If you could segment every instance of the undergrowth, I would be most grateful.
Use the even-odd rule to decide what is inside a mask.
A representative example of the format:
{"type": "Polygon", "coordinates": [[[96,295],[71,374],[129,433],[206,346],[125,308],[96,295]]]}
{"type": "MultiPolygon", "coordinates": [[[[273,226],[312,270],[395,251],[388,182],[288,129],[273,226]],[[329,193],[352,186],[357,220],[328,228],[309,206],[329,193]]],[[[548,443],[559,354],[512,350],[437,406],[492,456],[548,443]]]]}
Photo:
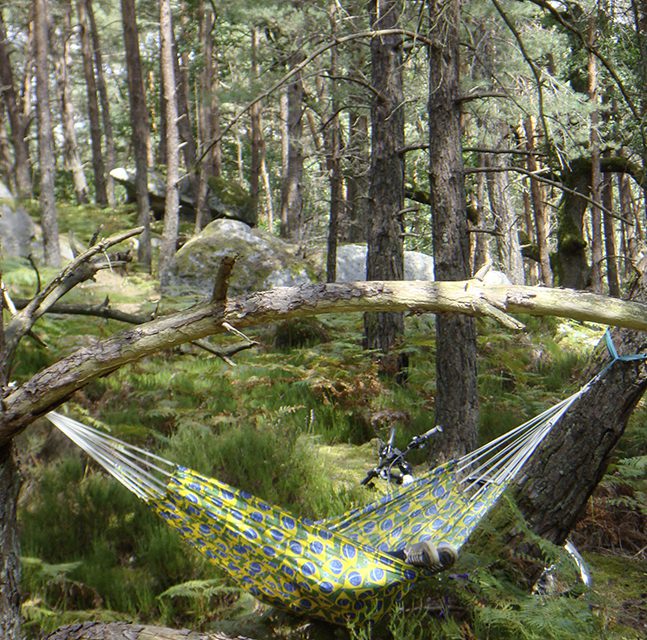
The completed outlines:
{"type": "MultiPolygon", "coordinates": [[[[375,462],[374,440],[395,423],[399,445],[434,425],[435,345],[432,317],[408,318],[409,377],[406,386],[381,378],[374,359],[362,349],[360,316],[328,317],[296,347],[290,331],[277,350],[272,345],[277,332],[266,327],[249,336],[262,343],[258,350],[237,354],[235,368],[194,347],[184,347],[122,368],[76,394],[67,407],[72,414],[119,437],[307,516],[325,518],[374,497],[357,482],[375,462]]],[[[26,487],[20,509],[26,629],[32,638],[69,621],[127,619],[208,630],[228,619],[255,615],[256,603],[181,544],[176,535],[126,491],[78,453],[37,428],[24,436],[26,487]]],[[[614,608],[596,593],[569,597],[535,597],[519,590],[501,569],[501,559],[485,546],[466,551],[452,576],[434,580],[429,589],[392,614],[379,629],[350,629],[352,638],[480,638],[632,638],[637,612],[614,623],[614,608]]],[[[592,341],[601,330],[551,321],[529,319],[529,333],[513,336],[485,321],[479,321],[481,440],[488,441],[563,397],[573,389],[588,354],[568,342],[572,332],[584,332],[592,341]]],[[[640,536],[627,548],[628,533],[620,525],[645,523],[645,408],[639,406],[581,530],[597,551],[637,553],[640,536]]],[[[40,321],[35,332],[50,348],[25,340],[13,376],[18,381],[80,345],[115,332],[116,324],[84,319],[47,317],[40,321]]],[[[16,265],[14,280],[27,292],[32,284],[27,266],[16,265]]],[[[613,606],[621,608],[635,596],[628,588],[613,606]]],[[[214,345],[231,343],[231,338],[213,339],[214,345]]]]}

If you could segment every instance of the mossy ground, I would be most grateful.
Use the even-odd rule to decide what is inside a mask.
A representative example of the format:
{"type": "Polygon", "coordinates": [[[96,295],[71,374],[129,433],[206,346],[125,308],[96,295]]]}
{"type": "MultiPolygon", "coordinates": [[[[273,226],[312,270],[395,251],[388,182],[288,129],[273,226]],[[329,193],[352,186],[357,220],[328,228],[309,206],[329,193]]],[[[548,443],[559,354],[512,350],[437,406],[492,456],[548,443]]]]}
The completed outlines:
{"type": "MultiPolygon", "coordinates": [[[[275,327],[260,327],[249,334],[261,347],[237,355],[235,367],[190,346],[139,361],[89,385],[68,402],[67,409],[86,421],[105,424],[114,435],[156,451],[309,516],[331,516],[372,497],[358,482],[376,460],[375,438],[387,434],[379,416],[397,416],[398,445],[433,425],[435,381],[433,317],[407,318],[407,346],[412,367],[406,387],[380,377],[375,361],[361,347],[361,317],[349,315],[321,318],[327,339],[274,349],[275,327]]],[[[71,621],[123,619],[200,629],[220,628],[257,637],[345,637],[341,631],[287,620],[260,607],[186,549],[152,514],[48,427],[41,423],[29,429],[19,441],[24,478],[20,515],[24,562],[23,590],[26,630],[32,637],[71,621]]],[[[585,554],[596,580],[593,590],[559,597],[537,597],[520,591],[485,550],[467,547],[453,575],[438,578],[377,629],[351,629],[353,638],[642,638],[645,632],[645,590],[647,567],[644,548],[604,548],[605,536],[589,521],[585,540],[596,540],[585,554]]],[[[486,441],[531,416],[573,390],[591,347],[603,332],[600,327],[524,317],[528,332],[514,335],[488,321],[479,321],[481,438],[486,441]]],[[[47,316],[35,329],[48,348],[29,340],[23,343],[13,375],[18,381],[88,341],[111,335],[122,327],[116,323],[85,318],[47,316]]],[[[75,292],[76,301],[97,302],[107,296],[132,311],[151,311],[159,297],[154,280],[136,269],[111,275],[75,292]]],[[[631,488],[621,505],[635,514],[644,510],[645,470],[638,464],[625,461],[645,458],[645,408],[641,404],[618,450],[613,474],[631,488]]],[[[27,296],[35,285],[35,274],[28,265],[14,261],[3,265],[3,277],[11,289],[27,296]]],[[[62,227],[76,228],[80,238],[88,228],[88,210],[73,208],[62,217],[62,227]]],[[[162,308],[173,309],[182,303],[164,299],[162,308]]],[[[610,513],[619,505],[601,495],[610,513]]],[[[232,342],[227,336],[214,340],[214,344],[232,342]]]]}

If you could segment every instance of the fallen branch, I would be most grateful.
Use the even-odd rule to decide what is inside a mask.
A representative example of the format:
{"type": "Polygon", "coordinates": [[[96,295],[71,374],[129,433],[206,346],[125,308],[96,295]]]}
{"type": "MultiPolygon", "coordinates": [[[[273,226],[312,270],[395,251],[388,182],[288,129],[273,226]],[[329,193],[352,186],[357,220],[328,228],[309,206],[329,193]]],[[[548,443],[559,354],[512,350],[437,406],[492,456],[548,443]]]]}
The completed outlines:
{"type": "Polygon", "coordinates": [[[162,350],[224,332],[227,324],[241,330],[251,326],[293,318],[315,316],[320,314],[374,311],[407,311],[417,313],[461,313],[472,316],[492,315],[492,307],[506,314],[522,313],[538,316],[556,316],[647,331],[647,304],[625,301],[589,293],[570,290],[507,285],[488,286],[476,280],[449,282],[410,281],[315,284],[296,287],[285,287],[229,299],[224,303],[205,303],[184,311],[158,318],[83,348],[34,375],[31,379],[5,396],[3,404],[4,412],[0,416],[0,446],[5,444],[38,417],[60,405],[75,391],[94,379],[129,363],[162,350]]]}

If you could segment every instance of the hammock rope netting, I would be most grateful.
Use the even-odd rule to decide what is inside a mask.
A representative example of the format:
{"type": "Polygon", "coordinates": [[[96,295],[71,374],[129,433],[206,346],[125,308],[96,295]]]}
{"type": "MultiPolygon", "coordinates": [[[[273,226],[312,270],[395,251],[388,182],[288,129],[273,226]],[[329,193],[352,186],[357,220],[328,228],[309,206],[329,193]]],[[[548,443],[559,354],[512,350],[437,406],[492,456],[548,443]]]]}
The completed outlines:
{"type": "Polygon", "coordinates": [[[421,580],[432,575],[429,569],[413,566],[390,554],[418,541],[447,542],[458,551],[555,424],[593,382],[536,417],[465,456],[436,467],[407,485],[373,502],[334,518],[316,522],[295,516],[277,506],[118,439],[57,412],[47,414],[48,419],[116,479],[161,516],[187,542],[224,571],[242,587],[262,601],[297,614],[302,614],[341,624],[379,617],[409,592],[421,580]]]}

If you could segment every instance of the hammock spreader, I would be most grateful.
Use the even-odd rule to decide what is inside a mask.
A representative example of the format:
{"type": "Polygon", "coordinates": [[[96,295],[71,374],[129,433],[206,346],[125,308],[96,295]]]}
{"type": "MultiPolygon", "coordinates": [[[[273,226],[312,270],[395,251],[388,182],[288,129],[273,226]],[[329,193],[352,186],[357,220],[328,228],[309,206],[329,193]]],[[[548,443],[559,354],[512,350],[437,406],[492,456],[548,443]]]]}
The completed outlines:
{"type": "MultiPolygon", "coordinates": [[[[432,574],[430,570],[408,564],[390,554],[418,541],[446,542],[459,549],[547,435],[569,409],[607,369],[574,394],[525,423],[476,450],[427,472],[410,484],[363,507],[354,509],[336,518],[315,522],[297,517],[254,496],[131,445],[54,411],[47,414],[48,419],[121,483],[151,507],[190,544],[258,599],[285,610],[342,624],[376,618],[405,596],[418,582],[432,574]]],[[[612,350],[613,361],[620,359],[612,350]]]]}

